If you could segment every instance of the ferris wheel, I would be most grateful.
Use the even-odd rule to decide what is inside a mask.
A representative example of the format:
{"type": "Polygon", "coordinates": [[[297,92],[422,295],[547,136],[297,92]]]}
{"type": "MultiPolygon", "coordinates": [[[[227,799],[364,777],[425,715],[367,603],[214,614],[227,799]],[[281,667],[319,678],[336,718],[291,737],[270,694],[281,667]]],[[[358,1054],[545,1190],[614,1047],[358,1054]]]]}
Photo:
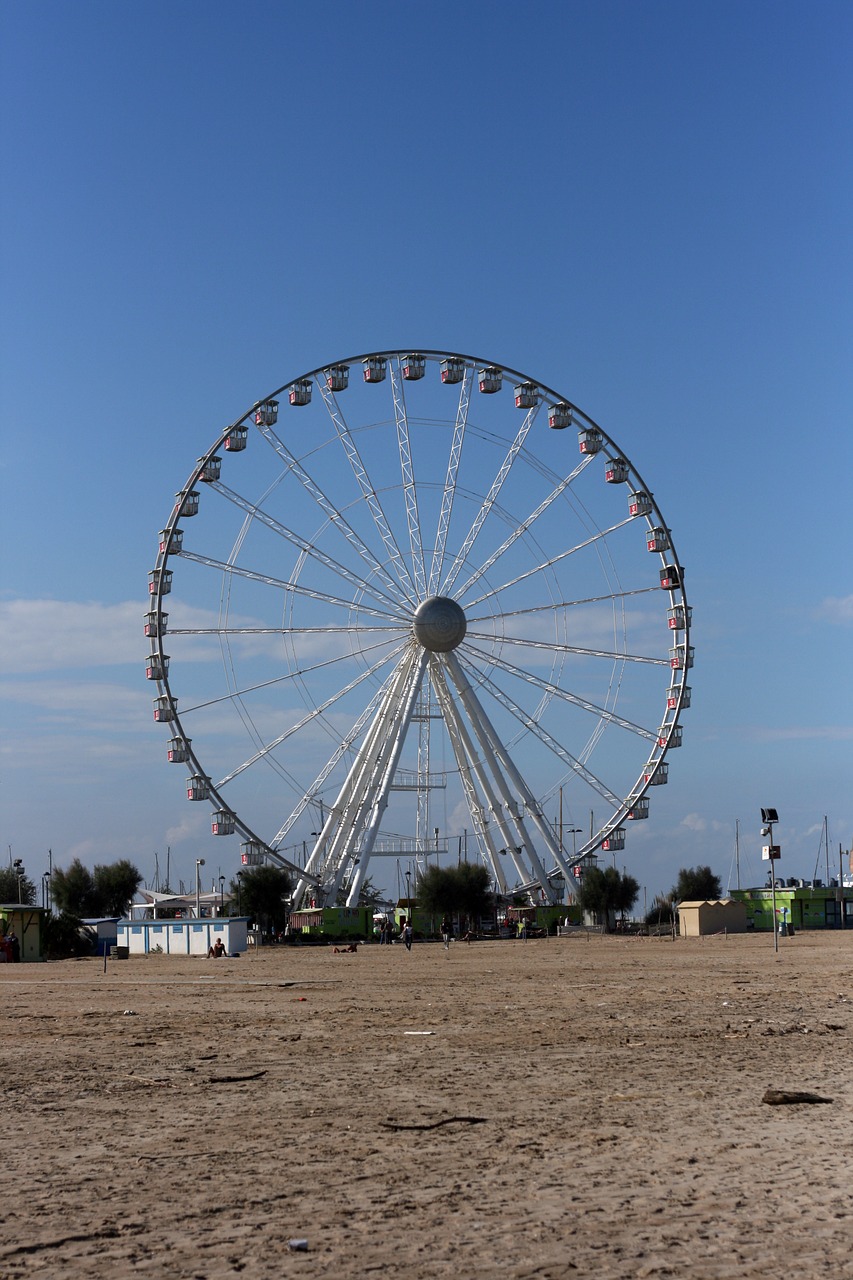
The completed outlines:
{"type": "Polygon", "coordinates": [[[383,351],[329,363],[284,384],[222,430],[190,472],[165,523],[149,585],[147,678],[155,683],[154,718],[169,730],[168,761],[187,767],[187,799],[212,805],[212,835],[239,837],[243,864],[271,862],[288,867],[296,883],[295,901],[356,904],[372,861],[391,857],[419,868],[448,857],[483,861],[499,893],[519,892],[554,903],[588,854],[623,849],[630,824],[649,817],[649,792],[668,781],[668,752],[681,745],[680,713],[690,705],[691,612],[670,530],[648,486],[612,438],[565,395],[500,364],[440,351],[383,351]]]}

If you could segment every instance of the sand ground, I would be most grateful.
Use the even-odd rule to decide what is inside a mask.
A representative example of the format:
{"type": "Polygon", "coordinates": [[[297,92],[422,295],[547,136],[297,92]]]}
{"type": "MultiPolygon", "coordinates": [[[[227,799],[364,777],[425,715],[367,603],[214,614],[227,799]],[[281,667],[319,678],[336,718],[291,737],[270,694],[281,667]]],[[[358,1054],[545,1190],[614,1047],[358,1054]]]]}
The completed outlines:
{"type": "Polygon", "coordinates": [[[768,935],[680,941],[602,937],[440,945],[365,947],[356,955],[336,955],[329,949],[270,949],[235,960],[172,959],[91,960],[0,967],[0,1083],[4,1096],[0,1277],[70,1278],[362,1277],[398,1269],[408,1277],[696,1277],[853,1277],[853,931],[780,940],[778,956],[768,935]],[[812,1091],[833,1100],[827,1105],[770,1106],[761,1101],[767,1087],[812,1091]],[[291,1239],[307,1239],[308,1252],[289,1252],[291,1239]]]}

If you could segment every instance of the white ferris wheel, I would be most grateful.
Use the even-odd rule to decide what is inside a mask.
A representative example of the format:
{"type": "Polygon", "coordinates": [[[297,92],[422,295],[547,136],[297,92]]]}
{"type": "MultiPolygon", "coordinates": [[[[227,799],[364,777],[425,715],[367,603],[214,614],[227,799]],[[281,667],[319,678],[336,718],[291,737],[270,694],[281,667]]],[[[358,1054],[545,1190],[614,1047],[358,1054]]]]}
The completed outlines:
{"type": "Polygon", "coordinates": [[[690,611],[672,535],[648,486],[613,439],[567,397],[513,369],[453,352],[382,351],[325,365],[284,384],[219,433],[176,496],[149,580],[147,677],[157,685],[153,716],[169,730],[168,760],[187,767],[187,798],[212,805],[212,834],[240,837],[243,864],[274,863],[290,869],[297,886],[293,902],[356,904],[373,859],[393,857],[417,868],[464,854],[488,867],[497,893],[523,892],[533,901],[559,901],[579,862],[592,852],[623,849],[630,824],[649,817],[649,792],[668,781],[668,751],[681,745],[680,714],[690,704],[690,611]]]}

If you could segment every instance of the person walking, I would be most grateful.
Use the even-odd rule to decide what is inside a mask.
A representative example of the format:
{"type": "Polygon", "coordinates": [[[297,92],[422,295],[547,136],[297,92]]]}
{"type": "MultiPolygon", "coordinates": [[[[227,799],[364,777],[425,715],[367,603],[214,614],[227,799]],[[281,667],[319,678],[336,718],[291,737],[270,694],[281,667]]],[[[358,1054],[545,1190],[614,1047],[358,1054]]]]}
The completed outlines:
{"type": "Polygon", "coordinates": [[[402,925],[401,936],[407,951],[411,952],[412,944],[412,925],[410,919],[404,919],[402,925]]]}
{"type": "Polygon", "coordinates": [[[452,924],[449,918],[445,915],[442,919],[440,926],[440,931],[445,951],[449,949],[449,943],[452,932],[452,924]]]}

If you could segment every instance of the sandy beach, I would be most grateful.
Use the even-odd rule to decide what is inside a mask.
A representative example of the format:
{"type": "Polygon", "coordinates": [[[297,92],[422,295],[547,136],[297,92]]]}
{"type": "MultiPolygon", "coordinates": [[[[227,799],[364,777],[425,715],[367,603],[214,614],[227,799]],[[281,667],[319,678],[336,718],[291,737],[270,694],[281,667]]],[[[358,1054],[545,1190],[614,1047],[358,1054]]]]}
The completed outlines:
{"type": "Polygon", "coordinates": [[[769,935],[683,940],[600,937],[442,945],[366,946],[353,956],[322,948],[271,948],[233,960],[174,959],[88,960],[0,967],[3,1012],[2,1059],[4,1204],[0,1234],[0,1277],[125,1277],[358,1277],[398,1270],[408,1277],[732,1277],[853,1277],[853,933],[799,934],[774,948],[769,935]],[[772,1106],[761,1100],[770,1088],[812,1092],[831,1102],[772,1106]]]}

